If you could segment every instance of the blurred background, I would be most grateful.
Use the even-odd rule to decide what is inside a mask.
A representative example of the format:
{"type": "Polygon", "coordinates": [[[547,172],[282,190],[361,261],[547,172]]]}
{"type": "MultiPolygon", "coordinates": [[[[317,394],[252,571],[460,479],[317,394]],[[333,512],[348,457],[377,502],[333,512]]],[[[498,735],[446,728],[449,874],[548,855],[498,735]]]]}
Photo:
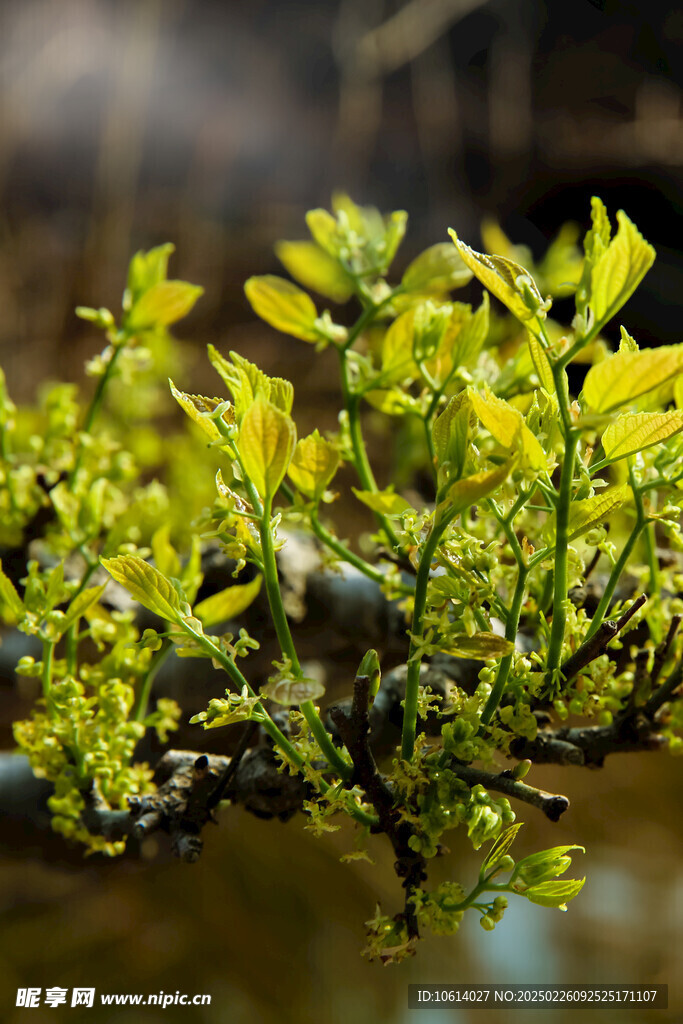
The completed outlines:
{"type": "MultiPolygon", "coordinates": [[[[564,220],[587,224],[591,194],[600,194],[612,215],[622,206],[658,252],[656,264],[627,308],[628,329],[643,344],[679,342],[681,204],[683,13],[679,7],[622,0],[576,0],[571,4],[514,0],[320,0],[313,2],[174,0],[5,0],[0,7],[0,355],[14,400],[30,400],[37,382],[51,377],[82,381],[83,360],[100,346],[91,329],[72,314],[76,304],[119,306],[128,258],[134,250],[170,240],[177,246],[171,275],[204,285],[205,296],[181,331],[198,356],[189,391],[212,379],[202,357],[206,342],[241,351],[268,371],[294,380],[298,422],[333,427],[338,399],[333,362],[255,321],[241,289],[249,274],[279,272],[271,245],[279,238],[304,238],[303,214],[345,188],[357,202],[410,212],[409,232],[396,260],[398,273],[426,245],[446,240],[449,225],[477,248],[481,219],[494,216],[514,242],[527,244],[538,257],[564,220]]],[[[524,813],[527,850],[578,840],[589,848],[575,865],[589,880],[567,915],[513,904],[502,926],[490,935],[467,919],[457,938],[425,941],[415,962],[386,970],[360,960],[363,927],[378,897],[393,906],[397,892],[388,851],[376,842],[377,866],[337,863],[353,842],[344,830],[320,841],[302,832],[300,817],[285,825],[258,821],[239,811],[225,813],[197,867],[179,864],[154,847],[119,862],[82,861],[57,843],[6,829],[0,889],[4,921],[0,981],[3,1019],[14,1024],[25,1012],[14,1007],[17,986],[96,986],[99,992],[209,992],[212,1007],[137,1011],[143,1020],[421,1022],[429,1012],[407,1010],[407,982],[669,982],[670,1012],[631,1012],[640,1020],[679,1020],[683,890],[680,767],[663,754],[613,757],[600,773],[548,769],[534,773],[536,784],[571,795],[573,806],[557,826],[524,813]]],[[[475,875],[479,859],[454,836],[456,864],[436,869],[465,880],[475,875]]],[[[124,1021],[131,1010],[92,1010],[90,1020],[124,1021]]],[[[33,1009],[34,1021],[83,1011],[33,1009]]],[[[506,1020],[506,1015],[477,1011],[474,1022],[506,1020]]]]}

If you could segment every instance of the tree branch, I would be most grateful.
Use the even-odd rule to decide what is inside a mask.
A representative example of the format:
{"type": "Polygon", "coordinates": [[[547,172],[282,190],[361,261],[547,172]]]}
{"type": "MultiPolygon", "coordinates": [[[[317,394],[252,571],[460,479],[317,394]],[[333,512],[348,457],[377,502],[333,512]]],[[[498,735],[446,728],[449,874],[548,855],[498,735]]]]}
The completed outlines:
{"type": "Polygon", "coordinates": [[[497,774],[465,765],[461,765],[456,762],[451,762],[449,766],[454,773],[470,787],[480,784],[486,788],[503,794],[531,805],[542,811],[552,822],[557,822],[570,805],[567,797],[563,795],[550,793],[530,786],[520,781],[514,779],[507,770],[497,774]]]}

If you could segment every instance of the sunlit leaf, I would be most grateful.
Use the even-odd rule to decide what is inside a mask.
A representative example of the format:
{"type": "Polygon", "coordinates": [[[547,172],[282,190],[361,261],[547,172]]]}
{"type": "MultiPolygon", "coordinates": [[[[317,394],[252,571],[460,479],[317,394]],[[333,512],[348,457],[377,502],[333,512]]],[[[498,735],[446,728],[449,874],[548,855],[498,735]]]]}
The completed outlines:
{"type": "Polygon", "coordinates": [[[277,490],[287,470],[296,442],[296,429],[292,418],[259,395],[245,414],[240,429],[238,448],[245,472],[262,498],[271,498],[277,490]]]}
{"type": "Polygon", "coordinates": [[[517,457],[514,457],[493,470],[485,470],[460,480],[450,487],[445,501],[441,503],[437,511],[443,507],[451,518],[456,515],[476,504],[499,489],[507,478],[517,462],[517,457]]]}
{"type": "Polygon", "coordinates": [[[535,470],[543,470],[546,466],[546,456],[539,442],[525,423],[524,418],[520,412],[503,399],[498,398],[487,386],[482,392],[470,387],[467,393],[477,416],[488,431],[504,447],[508,449],[519,445],[522,455],[522,463],[535,470]]]}
{"type": "Polygon", "coordinates": [[[261,588],[262,579],[260,575],[253,580],[245,584],[235,584],[205,599],[194,606],[193,613],[201,622],[205,628],[238,617],[253,603],[261,588]]]}
{"type": "Polygon", "coordinates": [[[203,431],[212,441],[226,440],[217,423],[214,415],[218,406],[223,406],[220,417],[226,429],[235,423],[234,409],[225,400],[198,395],[187,394],[177,389],[173,381],[169,379],[169,384],[172,395],[187,414],[203,431]]]}
{"type": "Polygon", "coordinates": [[[644,450],[673,436],[683,429],[683,412],[677,410],[661,413],[657,412],[627,413],[619,415],[615,421],[606,428],[601,439],[606,458],[614,461],[644,450]]]}
{"type": "Polygon", "coordinates": [[[374,511],[386,516],[398,516],[411,509],[411,505],[391,488],[378,492],[360,490],[353,487],[353,493],[361,502],[374,511]]]}
{"type": "Polygon", "coordinates": [[[504,830],[494,843],[484,860],[481,870],[482,875],[493,870],[508,853],[523,823],[517,823],[504,830]]]}
{"type": "Polygon", "coordinates": [[[129,555],[121,555],[108,559],[102,558],[101,563],[111,576],[127,590],[135,600],[154,613],[165,619],[178,622],[181,618],[180,603],[178,592],[171,581],[155,568],[137,556],[129,555]]]}
{"type": "Polygon", "coordinates": [[[20,619],[24,614],[24,605],[15,587],[10,578],[6,575],[2,569],[2,563],[0,560],[0,606],[3,611],[9,611],[14,619],[20,619]]]}
{"type": "Polygon", "coordinates": [[[301,284],[336,303],[345,303],[353,293],[354,289],[353,283],[336,259],[314,242],[304,241],[279,241],[275,247],[276,255],[289,273],[301,284]]]}
{"type": "Polygon", "coordinates": [[[531,887],[522,893],[531,902],[549,908],[556,908],[566,912],[566,904],[580,892],[585,882],[585,878],[578,880],[574,879],[547,881],[531,887]]]}
{"type": "Polygon", "coordinates": [[[594,262],[591,272],[591,293],[590,304],[597,323],[602,324],[610,320],[627,301],[654,261],[655,252],[652,246],[646,242],[636,227],[621,209],[617,214],[617,220],[619,225],[617,233],[601,256],[594,262]]]}
{"type": "Polygon", "coordinates": [[[132,330],[147,330],[152,328],[169,326],[186,316],[192,309],[205,289],[182,281],[159,281],[141,295],[132,307],[125,325],[132,330]]]}
{"type": "Polygon", "coordinates": [[[432,430],[432,438],[436,457],[439,464],[450,463],[454,476],[459,478],[462,474],[464,468],[467,452],[469,421],[472,405],[466,390],[452,397],[446,407],[434,422],[432,430]]]}
{"type": "Polygon", "coordinates": [[[629,351],[620,351],[590,367],[584,382],[583,397],[595,412],[605,413],[631,402],[666,383],[683,371],[683,343],[635,352],[629,351]]]}
{"type": "Polygon", "coordinates": [[[280,331],[309,342],[317,342],[321,340],[321,333],[316,326],[317,310],[310,296],[291,282],[273,275],[250,277],[244,285],[246,295],[255,313],[273,327],[280,331]]]}
{"type": "Polygon", "coordinates": [[[425,250],[409,264],[402,278],[402,285],[408,291],[440,294],[466,285],[473,275],[471,269],[466,266],[458,251],[448,242],[434,244],[425,250]]]}
{"type": "Polygon", "coordinates": [[[310,498],[319,499],[334,476],[340,462],[338,450],[320,435],[317,428],[312,434],[298,441],[288,469],[289,477],[300,492],[310,498]]]}
{"type": "Polygon", "coordinates": [[[73,599],[66,610],[64,619],[60,622],[60,628],[64,632],[83,615],[93,605],[98,602],[106,588],[107,583],[101,585],[88,588],[85,589],[73,599]]]}
{"type": "Polygon", "coordinates": [[[481,632],[470,636],[466,633],[458,634],[449,634],[445,639],[442,650],[447,654],[457,657],[485,660],[502,658],[514,652],[514,644],[504,638],[492,633],[481,632]]]}

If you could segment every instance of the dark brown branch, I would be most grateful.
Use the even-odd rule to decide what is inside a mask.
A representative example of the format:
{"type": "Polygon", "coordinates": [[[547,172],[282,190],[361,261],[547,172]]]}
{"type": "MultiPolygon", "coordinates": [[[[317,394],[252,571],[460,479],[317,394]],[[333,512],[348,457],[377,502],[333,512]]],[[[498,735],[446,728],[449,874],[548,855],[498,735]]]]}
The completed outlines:
{"type": "Polygon", "coordinates": [[[611,725],[576,728],[562,728],[555,730],[541,730],[533,741],[516,737],[511,743],[510,752],[517,759],[529,759],[536,764],[546,763],[583,765],[589,767],[601,767],[609,754],[660,749],[667,741],[658,734],[651,720],[643,712],[617,717],[611,725]]]}
{"type": "Polygon", "coordinates": [[[661,686],[657,688],[646,703],[643,710],[646,715],[652,718],[661,707],[667,701],[674,695],[674,691],[683,683],[683,662],[680,662],[661,686]]]}
{"type": "Polygon", "coordinates": [[[678,614],[672,616],[666,637],[656,647],[651,675],[651,683],[653,690],[657,683],[663,667],[676,634],[680,626],[683,616],[678,614]]]}
{"type": "Polygon", "coordinates": [[[486,788],[516,799],[531,805],[542,811],[552,821],[556,823],[569,806],[569,799],[563,795],[554,794],[535,788],[515,779],[508,772],[494,773],[453,762],[450,766],[454,773],[470,787],[480,784],[486,788]]]}
{"type": "Polygon", "coordinates": [[[409,939],[419,939],[418,924],[411,896],[426,877],[424,857],[410,848],[409,841],[414,831],[409,824],[400,820],[400,815],[394,804],[394,797],[379,773],[368,741],[369,727],[368,705],[369,699],[369,679],[364,676],[357,676],[354,683],[354,692],[350,715],[342,704],[334,705],[327,711],[350,755],[355,769],[351,783],[361,786],[378,815],[380,830],[386,834],[391,842],[396,856],[395,871],[402,880],[406,893],[405,906],[402,918],[406,925],[409,939]]]}
{"type": "Polygon", "coordinates": [[[575,653],[566,660],[561,669],[565,681],[571,680],[583,669],[603,653],[609,644],[626,625],[647,600],[646,595],[640,595],[631,605],[618,620],[605,620],[592,637],[581,645],[575,653]]]}

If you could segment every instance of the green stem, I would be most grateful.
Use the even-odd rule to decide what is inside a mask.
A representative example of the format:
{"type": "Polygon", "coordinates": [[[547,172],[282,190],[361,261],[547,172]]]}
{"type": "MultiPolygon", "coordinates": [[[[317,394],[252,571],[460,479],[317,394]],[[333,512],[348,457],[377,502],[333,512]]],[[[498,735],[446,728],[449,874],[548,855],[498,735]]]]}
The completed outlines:
{"type": "Polygon", "coordinates": [[[565,447],[556,512],[556,534],[552,622],[547,661],[547,677],[551,685],[554,673],[560,668],[566,623],[566,611],[565,602],[567,598],[568,575],[569,520],[575,459],[579,438],[578,432],[573,429],[569,409],[569,401],[567,377],[563,367],[554,364],[553,371],[565,441],[565,447]]]}
{"type": "MultiPolygon", "coordinates": [[[[102,405],[106,389],[119,356],[128,338],[127,334],[119,332],[116,339],[116,345],[102,375],[99,379],[96,389],[85,417],[84,423],[80,432],[86,434],[91,433],[93,425],[102,405]]],[[[78,450],[74,466],[68,478],[68,488],[72,489],[81,466],[84,450],[82,443],[78,450]]]]}
{"type": "Polygon", "coordinates": [[[140,687],[132,713],[132,721],[142,722],[147,714],[149,701],[154,681],[159,671],[169,656],[173,648],[173,642],[165,637],[160,648],[154,653],[140,687]]]}
{"type": "MultiPolygon", "coordinates": [[[[350,385],[346,355],[346,349],[339,349],[343,400],[348,416],[349,432],[353,451],[354,465],[363,489],[377,494],[379,489],[370,465],[362,432],[359,410],[360,396],[352,393],[350,385]]],[[[396,549],[400,547],[395,531],[385,515],[376,511],[374,514],[380,528],[384,530],[392,546],[396,549]]]]}
{"type": "MultiPolygon", "coordinates": [[[[67,675],[75,678],[77,670],[78,636],[79,618],[73,622],[67,631],[65,638],[65,651],[67,675]]],[[[81,544],[79,551],[86,561],[86,569],[79,585],[71,600],[73,600],[83,592],[99,563],[97,559],[93,559],[85,546],[81,544]]]]}
{"type": "MultiPolygon", "coordinates": [[[[386,575],[379,569],[369,563],[349,549],[323,526],[319,521],[317,509],[312,509],[311,514],[311,527],[318,538],[341,559],[355,567],[367,577],[380,585],[386,584],[386,575]]],[[[400,589],[402,593],[408,595],[413,593],[413,587],[403,584],[400,589]]]]}
{"type": "MultiPolygon", "coordinates": [[[[508,616],[505,634],[506,639],[514,644],[516,639],[526,590],[526,582],[529,569],[521,562],[518,566],[518,574],[514,593],[508,616]]],[[[513,659],[513,653],[501,659],[495,681],[481,717],[481,725],[488,725],[492,718],[502,698],[513,659]]]]}
{"type": "Polygon", "coordinates": [[[432,561],[444,529],[448,523],[447,519],[433,523],[421,554],[416,580],[410,645],[408,661],[402,735],[402,746],[401,757],[408,762],[413,756],[416,732],[421,656],[417,655],[418,646],[416,640],[422,637],[424,628],[424,616],[426,605],[428,585],[432,561]]]}
{"type": "MultiPolygon", "coordinates": [[[[259,530],[263,559],[265,585],[271,613],[279,643],[283,654],[291,663],[292,671],[297,678],[303,675],[287,619],[279,584],[271,524],[272,508],[272,497],[264,499],[263,516],[259,523],[259,530]]],[[[326,730],[312,700],[307,700],[300,705],[302,713],[321,750],[328,761],[345,780],[350,776],[350,767],[340,754],[326,730]]]]}
{"type": "Polygon", "coordinates": [[[55,715],[51,694],[55,642],[50,640],[44,640],[42,644],[42,659],[43,663],[42,678],[42,688],[43,694],[50,717],[54,719],[55,715]]]}
{"type": "Polygon", "coordinates": [[[637,540],[647,521],[645,517],[641,493],[636,483],[632,468],[629,463],[629,472],[637,513],[636,523],[624,546],[620,555],[613,568],[599,604],[594,614],[589,628],[584,639],[584,643],[596,634],[607,614],[615,589],[629,559],[637,540]]]}

